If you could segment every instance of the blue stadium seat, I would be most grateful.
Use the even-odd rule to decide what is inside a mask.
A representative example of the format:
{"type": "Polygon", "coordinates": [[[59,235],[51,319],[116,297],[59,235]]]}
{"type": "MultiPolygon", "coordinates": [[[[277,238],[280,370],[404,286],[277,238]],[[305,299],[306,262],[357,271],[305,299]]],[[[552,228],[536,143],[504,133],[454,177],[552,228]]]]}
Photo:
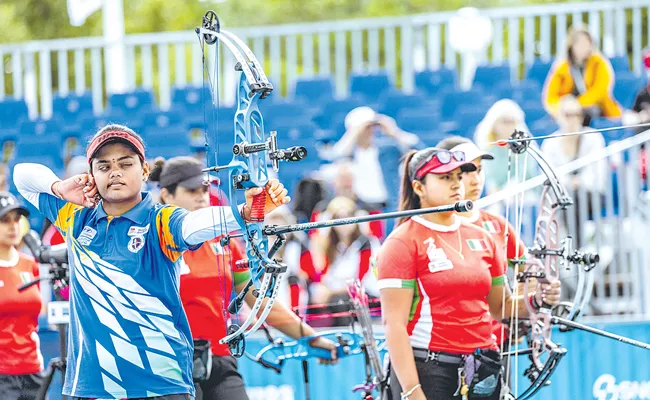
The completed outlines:
{"type": "Polygon", "coordinates": [[[19,137],[20,133],[18,127],[14,124],[15,125],[5,126],[0,125],[0,143],[2,143],[8,140],[15,140],[19,137]]]}
{"type": "Polygon", "coordinates": [[[536,81],[532,80],[522,80],[524,81],[519,81],[516,85],[512,87],[513,90],[511,99],[520,104],[535,101],[541,104],[542,94],[543,89],[540,83],[536,81]]]}
{"type": "Polygon", "coordinates": [[[334,85],[331,77],[319,77],[310,79],[306,78],[296,80],[293,92],[294,99],[298,100],[299,99],[305,100],[311,102],[329,101],[333,99],[334,91],[334,85]]]}
{"type": "Polygon", "coordinates": [[[546,62],[536,59],[532,65],[527,69],[525,76],[525,80],[537,82],[542,87],[551,68],[553,63],[552,61],[546,62]]]}
{"type": "Polygon", "coordinates": [[[548,116],[548,114],[539,101],[527,101],[529,102],[522,103],[521,106],[525,114],[525,119],[527,124],[531,124],[548,116]]]}
{"type": "Polygon", "coordinates": [[[284,117],[273,119],[269,124],[265,125],[267,133],[273,130],[277,131],[278,137],[279,147],[287,147],[287,140],[306,139],[311,139],[318,128],[311,120],[310,118],[304,118],[284,117]]]}
{"type": "Polygon", "coordinates": [[[23,120],[19,126],[20,135],[32,136],[49,135],[58,135],[62,130],[62,126],[61,121],[56,118],[52,118],[48,120],[37,119],[33,121],[29,120],[23,120]]]}
{"type": "Polygon", "coordinates": [[[72,123],[78,120],[80,116],[90,116],[93,112],[92,96],[90,92],[86,92],[85,94],[79,95],[72,93],[64,97],[59,94],[56,95],[53,100],[53,114],[62,119],[67,124],[72,123]]]}
{"type": "Polygon", "coordinates": [[[488,66],[481,66],[477,67],[474,78],[473,84],[480,86],[486,89],[494,88],[496,86],[501,85],[511,80],[511,70],[509,65],[505,64],[504,65],[488,66]]]}
{"type": "Polygon", "coordinates": [[[551,134],[559,128],[555,121],[549,116],[548,116],[534,122],[528,126],[530,131],[533,136],[539,136],[551,134]]]}
{"type": "Polygon", "coordinates": [[[457,78],[457,74],[456,70],[443,67],[437,70],[430,70],[419,72],[415,74],[415,84],[418,89],[430,94],[437,94],[441,89],[448,88],[452,88],[456,86],[457,78]]]}
{"type": "Polygon", "coordinates": [[[189,132],[179,125],[160,127],[150,126],[145,129],[148,157],[153,158],[160,156],[167,158],[186,155],[191,155],[191,150],[189,132]]]}
{"type": "Polygon", "coordinates": [[[311,121],[311,114],[309,109],[301,102],[289,102],[286,101],[273,103],[270,102],[260,103],[260,111],[264,117],[265,125],[268,125],[277,119],[285,120],[288,118],[296,118],[299,122],[311,121]]]}
{"type": "Polygon", "coordinates": [[[165,112],[158,112],[155,111],[144,114],[143,119],[143,124],[147,129],[155,127],[158,128],[166,128],[171,126],[175,126],[182,125],[183,123],[182,115],[179,113],[171,111],[165,112]]]}
{"type": "Polygon", "coordinates": [[[476,127],[485,116],[485,108],[477,108],[470,105],[465,105],[458,108],[454,116],[454,120],[456,121],[458,131],[462,133],[471,132],[475,131],[476,127]]]}
{"type": "Polygon", "coordinates": [[[631,108],[638,92],[644,85],[644,81],[631,74],[621,74],[616,76],[613,93],[615,98],[624,108],[629,109],[631,108]]]}
{"type": "Polygon", "coordinates": [[[629,61],[627,56],[617,56],[609,59],[610,62],[615,73],[617,74],[619,73],[630,72],[629,61]]]}
{"type": "Polygon", "coordinates": [[[456,112],[457,108],[467,105],[471,105],[477,108],[482,108],[484,111],[488,109],[489,105],[494,103],[497,99],[496,97],[483,91],[481,88],[475,88],[468,91],[456,91],[445,93],[440,108],[443,120],[451,120],[456,112]]]}
{"type": "Polygon", "coordinates": [[[333,101],[324,105],[321,113],[313,118],[313,120],[321,129],[329,129],[332,125],[333,121],[340,122],[344,122],[340,115],[343,115],[343,119],[347,113],[357,107],[363,106],[367,104],[364,100],[355,96],[339,101],[333,101]]]}
{"type": "Polygon", "coordinates": [[[11,97],[7,97],[6,99],[0,102],[0,126],[6,127],[17,124],[20,120],[28,118],[28,109],[26,103],[22,100],[16,100],[11,97]]]}
{"type": "Polygon", "coordinates": [[[121,94],[111,94],[108,100],[108,111],[111,112],[115,111],[127,114],[134,114],[153,110],[155,105],[153,93],[142,89],[139,89],[133,92],[121,94]]]}
{"type": "Polygon", "coordinates": [[[189,111],[196,109],[202,110],[203,104],[212,104],[210,91],[208,87],[193,86],[181,87],[172,87],[172,98],[171,100],[173,105],[182,107],[189,111]]]}
{"type": "Polygon", "coordinates": [[[392,86],[388,73],[384,73],[370,74],[353,74],[350,78],[350,93],[360,95],[370,102],[375,102],[380,98],[381,94],[390,89],[392,86]]]}
{"type": "Polygon", "coordinates": [[[21,136],[16,144],[15,153],[17,157],[30,156],[50,156],[57,160],[60,159],[62,164],[62,145],[60,137],[57,133],[52,135],[34,136],[21,136]]]}
{"type": "Polygon", "coordinates": [[[398,91],[390,91],[381,96],[380,103],[379,112],[395,118],[403,109],[422,108],[426,108],[430,106],[433,110],[435,108],[435,104],[426,97],[419,93],[411,95],[406,95],[398,91]]]}
{"type": "Polygon", "coordinates": [[[421,134],[436,131],[439,123],[440,123],[440,115],[435,110],[426,108],[419,108],[415,109],[405,109],[400,112],[396,119],[398,126],[405,131],[420,135],[421,134]]]}

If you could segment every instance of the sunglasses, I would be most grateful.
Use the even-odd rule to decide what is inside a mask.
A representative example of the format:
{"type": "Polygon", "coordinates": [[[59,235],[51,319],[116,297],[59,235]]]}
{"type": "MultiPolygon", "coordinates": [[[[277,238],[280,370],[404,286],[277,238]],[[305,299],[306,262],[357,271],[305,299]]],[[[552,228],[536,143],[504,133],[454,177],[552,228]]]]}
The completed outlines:
{"type": "Polygon", "coordinates": [[[432,149],[430,154],[417,164],[417,165],[413,170],[413,176],[417,175],[417,172],[434,158],[435,156],[441,164],[449,164],[453,159],[459,162],[465,162],[465,153],[462,151],[457,151],[451,152],[446,150],[436,149],[432,149]]]}
{"type": "Polygon", "coordinates": [[[452,158],[460,162],[465,161],[465,153],[461,151],[456,151],[452,152],[445,150],[435,149],[426,158],[419,162],[415,170],[416,171],[418,170],[428,163],[433,157],[437,157],[439,162],[442,164],[448,164],[451,162],[452,158]]]}

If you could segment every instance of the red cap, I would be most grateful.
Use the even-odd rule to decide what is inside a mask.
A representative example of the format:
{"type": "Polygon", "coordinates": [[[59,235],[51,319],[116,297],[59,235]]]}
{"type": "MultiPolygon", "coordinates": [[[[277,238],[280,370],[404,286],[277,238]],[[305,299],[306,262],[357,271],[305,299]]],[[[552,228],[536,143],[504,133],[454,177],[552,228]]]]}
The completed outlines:
{"type": "Polygon", "coordinates": [[[464,160],[464,153],[462,161],[458,161],[454,156],[450,154],[451,160],[447,163],[442,163],[439,159],[437,154],[440,152],[435,152],[425,164],[418,168],[413,179],[421,179],[429,173],[438,174],[445,174],[459,168],[464,172],[471,172],[476,170],[475,165],[468,161],[464,160]]]}
{"type": "Polygon", "coordinates": [[[117,130],[111,130],[103,133],[95,138],[90,144],[87,150],[86,156],[89,164],[97,151],[104,145],[113,141],[125,141],[133,146],[140,157],[144,160],[145,158],[145,153],[143,144],[134,136],[126,132],[117,130]]]}

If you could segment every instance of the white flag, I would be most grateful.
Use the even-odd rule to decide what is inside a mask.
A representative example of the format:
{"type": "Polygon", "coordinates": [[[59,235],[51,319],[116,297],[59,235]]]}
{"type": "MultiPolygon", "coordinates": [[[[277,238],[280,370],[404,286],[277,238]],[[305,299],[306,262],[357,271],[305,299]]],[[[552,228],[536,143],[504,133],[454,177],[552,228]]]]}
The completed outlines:
{"type": "MultiPolygon", "coordinates": [[[[96,11],[102,7],[103,0],[67,0],[68,11],[70,22],[72,26],[82,26],[85,22],[86,19],[96,11]]],[[[106,0],[109,1],[113,0],[106,0]]]]}

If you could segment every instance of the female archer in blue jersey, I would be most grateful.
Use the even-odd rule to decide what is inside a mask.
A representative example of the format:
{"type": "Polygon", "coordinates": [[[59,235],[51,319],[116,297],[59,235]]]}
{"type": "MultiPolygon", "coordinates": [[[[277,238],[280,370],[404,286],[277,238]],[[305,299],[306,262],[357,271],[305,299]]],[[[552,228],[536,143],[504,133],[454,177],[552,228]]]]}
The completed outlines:
{"type": "MultiPolygon", "coordinates": [[[[17,164],[14,170],[14,181],[20,193],[57,227],[66,240],[68,250],[71,288],[68,363],[63,393],[76,399],[115,398],[152,398],[170,400],[190,399],[195,396],[192,382],[192,336],[179,295],[179,269],[177,261],[185,250],[196,248],[205,241],[239,228],[230,208],[210,207],[190,212],[178,207],[156,204],[148,192],[141,192],[142,183],[147,180],[150,170],[145,160],[145,147],[142,139],[129,128],[118,125],[109,125],[99,131],[92,139],[87,149],[89,172],[62,181],[48,168],[39,164],[17,164]]],[[[246,221],[250,215],[252,198],[264,190],[268,192],[265,208],[267,213],[290,200],[283,185],[272,179],[266,187],[246,190],[246,203],[238,209],[246,221]]]]}

